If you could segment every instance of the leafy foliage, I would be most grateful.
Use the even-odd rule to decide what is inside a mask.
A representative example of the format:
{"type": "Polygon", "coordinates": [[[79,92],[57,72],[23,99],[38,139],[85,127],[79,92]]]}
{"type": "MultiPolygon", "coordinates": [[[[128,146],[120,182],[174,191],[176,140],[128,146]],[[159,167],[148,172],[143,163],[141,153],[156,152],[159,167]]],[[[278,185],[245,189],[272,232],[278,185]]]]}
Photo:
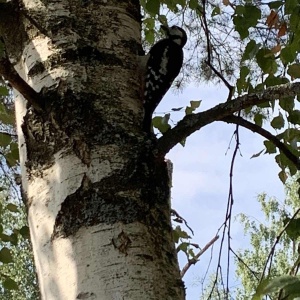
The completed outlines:
{"type": "MultiPolygon", "coordinates": [[[[215,2],[202,2],[191,0],[141,0],[140,2],[145,14],[144,25],[145,40],[152,44],[160,34],[157,30],[159,24],[164,24],[171,20],[184,27],[190,37],[188,46],[185,67],[182,75],[181,84],[192,80],[198,81],[203,80],[207,81],[226,82],[232,86],[231,97],[248,93],[255,93],[269,87],[290,83],[300,78],[299,50],[300,46],[300,2],[296,0],[280,1],[269,1],[265,4],[255,1],[242,0],[215,2]]],[[[270,126],[275,132],[276,138],[283,144],[296,156],[300,156],[298,145],[300,141],[299,129],[300,117],[297,100],[284,95],[278,95],[278,101],[268,102],[245,110],[242,115],[252,121],[259,127],[270,126]],[[292,139],[290,133],[290,129],[294,131],[292,139]],[[275,109],[279,111],[275,113],[275,109]]],[[[266,151],[260,153],[276,154],[275,159],[280,168],[279,177],[284,184],[289,173],[294,175],[297,169],[289,159],[276,147],[270,150],[269,142],[265,142],[266,151]]],[[[154,119],[154,125],[162,134],[171,128],[169,121],[173,117],[169,114],[165,116],[154,119]]],[[[191,106],[186,108],[186,114],[193,112],[191,106]]]]}
{"type": "Polygon", "coordinates": [[[24,205],[20,200],[19,189],[16,183],[20,181],[18,173],[19,163],[19,157],[18,146],[14,127],[15,122],[13,106],[11,102],[11,92],[4,82],[0,81],[0,299],[4,299],[25,300],[23,299],[34,300],[39,299],[39,295],[35,273],[32,252],[29,238],[30,238],[26,215],[26,211],[24,205]]]}
{"type": "Polygon", "coordinates": [[[36,279],[34,269],[32,253],[29,237],[29,230],[26,219],[25,207],[19,201],[12,198],[14,194],[9,182],[3,175],[0,181],[2,184],[2,190],[0,193],[0,218],[1,222],[0,243],[0,299],[14,299],[19,300],[28,299],[35,300],[39,298],[36,279]]]}
{"type": "Polygon", "coordinates": [[[251,247],[252,248],[238,251],[238,259],[236,259],[237,268],[236,275],[242,283],[243,288],[237,288],[236,293],[236,299],[251,299],[255,300],[262,299],[268,294],[277,299],[294,299],[300,293],[299,284],[299,277],[295,276],[297,274],[299,265],[299,254],[296,248],[300,240],[300,234],[298,225],[299,219],[290,217],[299,208],[298,187],[297,181],[289,179],[286,189],[287,196],[283,204],[274,198],[267,198],[266,194],[261,194],[258,198],[266,221],[262,223],[257,220],[253,220],[244,214],[239,215],[239,219],[244,228],[245,234],[249,236],[251,247]],[[271,252],[272,258],[268,268],[268,274],[262,272],[266,269],[266,261],[271,252]],[[283,233],[278,240],[279,233],[284,229],[283,233]]]}

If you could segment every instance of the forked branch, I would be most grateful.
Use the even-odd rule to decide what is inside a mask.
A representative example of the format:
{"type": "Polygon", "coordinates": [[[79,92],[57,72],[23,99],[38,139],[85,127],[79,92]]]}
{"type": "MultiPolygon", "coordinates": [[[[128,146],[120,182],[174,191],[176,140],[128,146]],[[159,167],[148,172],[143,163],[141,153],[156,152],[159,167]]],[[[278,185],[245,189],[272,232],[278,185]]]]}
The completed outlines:
{"type": "Polygon", "coordinates": [[[255,124],[252,123],[240,117],[231,115],[233,116],[224,117],[221,121],[225,121],[224,122],[237,124],[250,130],[253,132],[257,133],[264,137],[273,143],[297,168],[299,171],[300,169],[300,161],[298,157],[291,152],[285,144],[280,141],[277,137],[273,135],[268,131],[255,124]]]}
{"type": "Polygon", "coordinates": [[[21,78],[21,77],[14,68],[7,57],[4,57],[0,58],[0,75],[11,84],[11,86],[21,93],[27,101],[31,104],[34,109],[38,111],[42,111],[41,98],[41,97],[33,88],[28,85],[26,81],[21,78]]]}
{"type": "Polygon", "coordinates": [[[268,88],[263,91],[238,97],[234,100],[219,104],[212,108],[202,112],[185,116],[176,126],[168,131],[160,138],[159,137],[157,146],[161,154],[164,155],[170,151],[174,146],[182,141],[194,132],[215,121],[218,121],[232,115],[240,110],[251,107],[266,102],[289,97],[294,97],[298,94],[300,94],[300,82],[285,84],[268,88]]]}

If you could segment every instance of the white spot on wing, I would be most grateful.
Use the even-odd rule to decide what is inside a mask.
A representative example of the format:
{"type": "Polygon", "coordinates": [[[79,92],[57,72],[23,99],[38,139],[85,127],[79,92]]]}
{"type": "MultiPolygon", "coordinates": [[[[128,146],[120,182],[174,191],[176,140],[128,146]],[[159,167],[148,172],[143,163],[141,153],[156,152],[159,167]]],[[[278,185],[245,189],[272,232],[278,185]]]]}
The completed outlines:
{"type": "Polygon", "coordinates": [[[166,75],[168,71],[167,69],[168,61],[167,53],[169,49],[167,48],[169,47],[166,47],[163,53],[162,57],[161,64],[159,72],[164,75],[166,75]]]}

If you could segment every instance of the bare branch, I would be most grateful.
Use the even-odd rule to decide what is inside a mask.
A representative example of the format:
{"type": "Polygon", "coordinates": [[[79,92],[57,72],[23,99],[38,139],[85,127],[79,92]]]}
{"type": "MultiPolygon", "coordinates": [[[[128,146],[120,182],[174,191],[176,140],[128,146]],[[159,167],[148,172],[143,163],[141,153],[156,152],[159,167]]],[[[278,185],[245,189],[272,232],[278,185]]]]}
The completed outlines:
{"type": "Polygon", "coordinates": [[[276,100],[280,98],[293,97],[298,94],[300,94],[300,81],[292,84],[290,83],[267,88],[263,91],[238,97],[234,100],[219,104],[212,108],[200,113],[185,116],[175,127],[169,130],[160,138],[159,137],[157,146],[162,155],[164,155],[170,151],[176,144],[182,141],[190,135],[204,126],[216,121],[223,119],[242,109],[243,109],[266,102],[276,100]]]}
{"type": "Polygon", "coordinates": [[[300,169],[300,161],[298,157],[292,153],[284,143],[280,142],[280,141],[277,137],[273,135],[268,131],[255,124],[252,123],[240,117],[236,116],[229,116],[222,119],[223,122],[238,124],[254,132],[259,134],[267,139],[272,142],[275,146],[279,148],[282,153],[296,166],[299,171],[300,169]]]}
{"type": "Polygon", "coordinates": [[[229,92],[227,99],[227,101],[230,101],[232,99],[234,88],[225,78],[211,63],[210,61],[206,61],[206,63],[213,71],[223,82],[227,88],[228,88],[229,92]]]}
{"type": "Polygon", "coordinates": [[[41,103],[41,95],[40,95],[21,78],[21,77],[14,68],[7,57],[3,57],[1,58],[0,59],[0,73],[4,78],[6,80],[11,84],[11,86],[21,93],[32,106],[35,110],[39,111],[43,111],[41,103]]]}
{"type": "Polygon", "coordinates": [[[212,295],[214,289],[218,283],[219,275],[223,283],[223,279],[221,263],[223,248],[225,239],[225,235],[227,232],[227,241],[228,245],[227,258],[227,267],[226,286],[226,290],[224,289],[224,293],[227,295],[229,291],[229,274],[230,260],[231,238],[231,228],[232,210],[234,201],[233,192],[233,171],[237,153],[238,153],[240,143],[239,140],[239,125],[236,125],[236,130],[235,128],[234,134],[236,142],[231,161],[229,177],[230,177],[230,181],[229,188],[225,218],[223,225],[222,224],[223,228],[220,248],[219,250],[217,270],[215,276],[209,297],[209,300],[212,295]]]}
{"type": "Polygon", "coordinates": [[[201,255],[209,249],[219,237],[217,234],[213,239],[206,244],[203,249],[200,250],[194,258],[190,259],[186,265],[183,268],[181,272],[181,277],[183,277],[190,267],[196,263],[201,255]]]}
{"type": "Polygon", "coordinates": [[[171,215],[175,215],[176,216],[178,220],[176,221],[175,219],[175,222],[179,222],[180,223],[184,222],[185,226],[190,230],[193,235],[194,235],[194,233],[191,227],[190,227],[185,219],[179,215],[177,211],[173,209],[171,209],[171,215]]]}

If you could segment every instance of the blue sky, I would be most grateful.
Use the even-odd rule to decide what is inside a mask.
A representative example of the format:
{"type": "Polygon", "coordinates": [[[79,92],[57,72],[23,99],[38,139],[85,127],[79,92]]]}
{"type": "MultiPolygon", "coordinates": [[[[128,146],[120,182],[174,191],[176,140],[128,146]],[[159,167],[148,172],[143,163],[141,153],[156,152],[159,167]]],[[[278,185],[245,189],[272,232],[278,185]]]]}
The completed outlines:
{"type": "MultiPolygon", "coordinates": [[[[235,141],[231,139],[236,126],[221,122],[216,122],[203,128],[187,139],[186,146],[177,145],[167,156],[174,164],[172,196],[172,206],[181,216],[185,218],[195,233],[193,241],[202,247],[213,238],[224,220],[229,188],[229,172],[235,141]]],[[[240,132],[240,144],[241,155],[237,156],[234,169],[233,182],[234,199],[233,216],[242,212],[263,221],[256,198],[258,194],[265,192],[269,196],[274,196],[282,200],[284,196],[284,188],[278,177],[279,168],[274,160],[274,156],[262,155],[258,158],[250,159],[253,154],[257,153],[263,149],[263,138],[241,127],[240,132]]],[[[214,106],[218,103],[226,101],[227,91],[213,84],[203,85],[196,87],[188,87],[181,93],[169,91],[157,109],[158,113],[167,112],[174,107],[188,106],[190,100],[203,100],[198,111],[202,111],[214,106]]],[[[187,290],[187,300],[199,299],[202,287],[200,283],[194,284],[205,275],[211,254],[209,249],[201,258],[197,265],[190,268],[184,279],[187,290]]],[[[237,222],[233,222],[232,229],[232,245],[235,250],[247,246],[247,239],[243,236],[243,231],[237,222]]],[[[219,248],[219,241],[214,248],[213,260],[210,270],[213,271],[216,267],[219,248]]],[[[184,113],[176,112],[170,117],[176,121],[182,117],[184,113]]],[[[184,256],[180,256],[180,263],[182,267],[186,262],[184,256]]]]}

